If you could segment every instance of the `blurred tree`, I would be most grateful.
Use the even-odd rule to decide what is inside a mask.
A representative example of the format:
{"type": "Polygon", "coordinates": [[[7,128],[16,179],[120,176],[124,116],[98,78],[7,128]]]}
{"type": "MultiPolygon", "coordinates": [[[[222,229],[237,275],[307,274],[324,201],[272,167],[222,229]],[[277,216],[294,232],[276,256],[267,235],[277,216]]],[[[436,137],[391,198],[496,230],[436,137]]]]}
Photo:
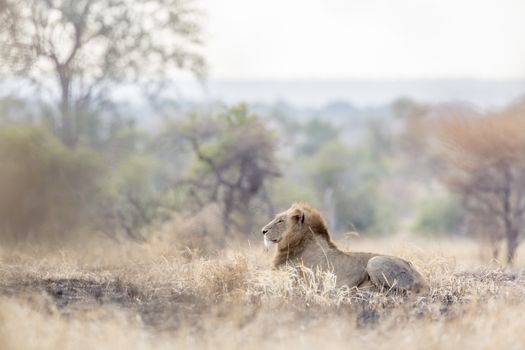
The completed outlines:
{"type": "Polygon", "coordinates": [[[372,157],[378,160],[388,157],[390,157],[394,155],[397,149],[396,139],[395,139],[393,130],[392,130],[390,125],[386,125],[383,121],[375,119],[371,119],[367,125],[367,131],[366,140],[368,143],[370,148],[371,156],[372,157]]]}
{"type": "Polygon", "coordinates": [[[99,219],[96,224],[98,229],[113,238],[121,232],[128,238],[136,240],[143,240],[145,236],[143,229],[159,218],[159,212],[162,207],[160,194],[156,185],[155,177],[158,171],[158,165],[154,158],[141,155],[133,155],[119,162],[114,171],[110,174],[109,183],[110,188],[105,191],[104,206],[99,209],[99,219]]]}
{"type": "Polygon", "coordinates": [[[306,123],[303,128],[304,140],[300,144],[299,148],[299,152],[307,155],[311,155],[318,151],[324,144],[330,142],[338,137],[338,131],[332,124],[328,123],[322,121],[317,118],[313,118],[306,123]]]}
{"type": "MultiPolygon", "coordinates": [[[[482,245],[486,245],[489,249],[490,253],[490,258],[496,260],[499,258],[500,248],[505,239],[505,231],[503,226],[501,220],[496,220],[491,216],[484,216],[481,211],[472,211],[466,218],[466,229],[480,241],[482,245]]],[[[482,256],[485,255],[482,250],[482,256]]]]}
{"type": "Polygon", "coordinates": [[[211,202],[221,204],[224,228],[224,232],[230,232],[233,226],[245,232],[253,228],[253,212],[257,201],[265,205],[269,216],[274,214],[272,202],[268,196],[265,183],[270,179],[280,175],[274,155],[276,147],[276,142],[272,133],[257,116],[249,114],[245,106],[241,105],[229,109],[223,114],[200,119],[194,116],[182,129],[181,137],[186,140],[195,157],[195,161],[190,168],[188,176],[177,182],[187,188],[189,196],[198,208],[202,208],[211,202]]]}
{"type": "Polygon", "coordinates": [[[90,109],[104,107],[112,89],[120,82],[136,82],[154,95],[160,85],[168,81],[178,69],[188,70],[200,76],[204,74],[205,66],[202,56],[197,52],[201,42],[201,33],[197,14],[190,0],[157,0],[151,1],[131,0],[3,0],[0,4],[0,72],[26,77],[40,89],[48,92],[57,116],[53,121],[53,128],[65,145],[75,148],[83,132],[84,119],[92,115],[90,109]],[[50,78],[56,78],[57,84],[53,84],[50,78]]]}
{"type": "Polygon", "coordinates": [[[443,122],[440,129],[440,136],[446,147],[446,156],[452,171],[446,179],[446,184],[461,196],[464,206],[472,219],[481,218],[496,221],[492,235],[501,235],[505,237],[507,249],[506,261],[512,264],[519,241],[519,237],[525,226],[525,119],[523,113],[510,110],[499,114],[490,115],[480,118],[472,118],[454,119],[443,122]]]}
{"type": "Polygon", "coordinates": [[[0,234],[4,238],[9,235],[17,240],[27,239],[30,234],[45,234],[58,236],[71,233],[77,226],[90,221],[94,202],[101,189],[100,178],[101,168],[97,157],[92,153],[80,150],[72,151],[66,148],[56,139],[45,131],[36,127],[4,126],[0,130],[0,234]]]}
{"type": "Polygon", "coordinates": [[[463,232],[465,220],[465,213],[459,201],[455,196],[440,195],[425,198],[418,203],[418,210],[414,228],[416,232],[431,235],[444,235],[459,234],[463,232]]]}
{"type": "Polygon", "coordinates": [[[429,106],[417,103],[407,98],[402,98],[395,101],[391,107],[395,116],[402,121],[402,129],[400,135],[400,147],[412,158],[416,157],[420,160],[428,155],[429,151],[428,149],[431,138],[432,127],[429,127],[431,120],[430,116],[431,110],[429,106]]]}
{"type": "Polygon", "coordinates": [[[322,199],[322,205],[330,220],[329,224],[333,230],[342,230],[365,231],[371,229],[381,218],[377,216],[380,205],[378,189],[383,166],[378,158],[374,158],[368,147],[358,148],[350,148],[336,139],[323,145],[314,155],[304,159],[304,170],[309,180],[316,192],[317,197],[322,199]]]}
{"type": "Polygon", "coordinates": [[[163,197],[155,177],[159,174],[157,161],[152,157],[135,154],[129,155],[128,151],[116,157],[104,155],[81,149],[71,150],[65,147],[59,140],[44,129],[31,126],[23,126],[5,123],[0,126],[0,238],[12,237],[17,241],[33,238],[37,235],[46,238],[72,238],[82,229],[106,233],[111,238],[122,236],[140,241],[146,237],[143,229],[158,219],[162,219],[163,197]],[[116,162],[114,167],[101,167],[108,161],[116,162]]]}

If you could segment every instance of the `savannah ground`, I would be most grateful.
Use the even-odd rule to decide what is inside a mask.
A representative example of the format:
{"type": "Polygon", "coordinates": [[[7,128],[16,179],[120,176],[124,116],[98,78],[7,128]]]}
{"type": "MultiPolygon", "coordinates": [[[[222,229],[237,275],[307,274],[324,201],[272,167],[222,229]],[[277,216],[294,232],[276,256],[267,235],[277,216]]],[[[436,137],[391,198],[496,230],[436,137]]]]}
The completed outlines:
{"type": "Polygon", "coordinates": [[[427,349],[525,349],[525,261],[520,251],[514,267],[505,269],[496,262],[481,263],[478,245],[467,239],[424,239],[411,237],[369,238],[348,236],[336,242],[344,249],[395,254],[412,261],[430,283],[431,294],[419,296],[336,289],[333,275],[318,273],[306,280],[298,279],[294,271],[271,271],[270,264],[272,252],[265,250],[259,237],[255,235],[205,251],[187,249],[180,242],[157,237],[145,243],[118,242],[98,240],[57,249],[33,246],[1,247],[0,255],[0,349],[208,349],[296,349],[342,348],[427,349]]]}

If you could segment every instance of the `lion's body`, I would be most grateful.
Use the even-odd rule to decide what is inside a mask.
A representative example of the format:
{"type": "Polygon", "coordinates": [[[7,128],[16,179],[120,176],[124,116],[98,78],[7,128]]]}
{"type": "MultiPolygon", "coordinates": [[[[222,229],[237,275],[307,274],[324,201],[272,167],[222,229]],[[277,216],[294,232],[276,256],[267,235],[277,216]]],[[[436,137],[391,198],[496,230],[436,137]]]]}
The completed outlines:
{"type": "Polygon", "coordinates": [[[277,251],[272,264],[277,268],[285,264],[304,266],[313,269],[320,269],[333,272],[337,277],[338,286],[360,287],[369,281],[378,288],[421,291],[428,288],[424,278],[414,269],[410,263],[400,258],[371,253],[353,252],[343,252],[333,243],[328,232],[326,224],[318,211],[305,204],[294,204],[290,209],[281,214],[264,228],[265,240],[277,242],[277,251]],[[278,229],[279,224],[283,226],[278,229]]]}

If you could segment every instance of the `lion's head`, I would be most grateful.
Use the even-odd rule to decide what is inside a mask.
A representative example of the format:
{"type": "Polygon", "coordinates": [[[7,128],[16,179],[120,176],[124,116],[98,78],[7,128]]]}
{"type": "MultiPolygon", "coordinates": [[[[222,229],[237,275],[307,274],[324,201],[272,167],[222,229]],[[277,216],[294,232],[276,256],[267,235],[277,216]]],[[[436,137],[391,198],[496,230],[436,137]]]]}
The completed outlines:
{"type": "Polygon", "coordinates": [[[264,236],[264,242],[267,247],[278,243],[282,240],[283,234],[287,231],[288,227],[288,218],[287,211],[277,214],[275,218],[270,222],[262,228],[263,238],[264,236]]]}
{"type": "Polygon", "coordinates": [[[289,247],[294,245],[308,237],[315,235],[324,238],[331,244],[330,236],[325,222],[320,213],[309,205],[301,203],[295,203],[287,210],[281,213],[277,214],[275,218],[269,223],[263,227],[262,231],[264,238],[265,245],[277,244],[282,247],[289,247]]]}

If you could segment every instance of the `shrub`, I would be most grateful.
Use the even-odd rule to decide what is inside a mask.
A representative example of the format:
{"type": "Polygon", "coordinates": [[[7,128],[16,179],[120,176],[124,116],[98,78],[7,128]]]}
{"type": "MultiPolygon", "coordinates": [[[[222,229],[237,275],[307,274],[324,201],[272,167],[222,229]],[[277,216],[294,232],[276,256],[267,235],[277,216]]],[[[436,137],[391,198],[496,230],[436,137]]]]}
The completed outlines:
{"type": "Polygon", "coordinates": [[[457,198],[449,195],[443,195],[435,197],[429,198],[421,203],[419,209],[414,227],[414,231],[419,233],[431,235],[434,234],[459,234],[463,231],[465,214],[457,198]]]}
{"type": "Polygon", "coordinates": [[[61,235],[71,231],[87,219],[92,209],[91,205],[99,192],[100,166],[98,159],[93,153],[82,150],[69,150],[48,133],[40,128],[25,126],[7,126],[0,129],[0,234],[3,239],[8,238],[17,240],[47,233],[61,235]]]}

